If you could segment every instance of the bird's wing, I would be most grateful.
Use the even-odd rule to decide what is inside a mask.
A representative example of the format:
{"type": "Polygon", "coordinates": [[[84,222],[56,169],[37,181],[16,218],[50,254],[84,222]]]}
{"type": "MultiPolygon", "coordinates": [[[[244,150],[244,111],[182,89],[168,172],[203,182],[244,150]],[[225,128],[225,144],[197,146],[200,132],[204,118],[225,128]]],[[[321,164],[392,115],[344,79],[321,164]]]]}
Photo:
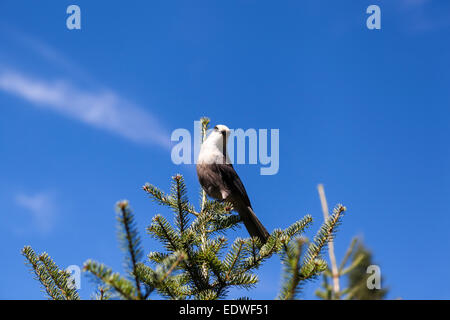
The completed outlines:
{"type": "Polygon", "coordinates": [[[235,194],[239,194],[242,200],[246,206],[252,207],[248,196],[244,186],[238,175],[232,165],[233,164],[214,164],[217,166],[217,170],[221,176],[222,180],[225,184],[226,188],[230,190],[232,195],[235,194]]]}

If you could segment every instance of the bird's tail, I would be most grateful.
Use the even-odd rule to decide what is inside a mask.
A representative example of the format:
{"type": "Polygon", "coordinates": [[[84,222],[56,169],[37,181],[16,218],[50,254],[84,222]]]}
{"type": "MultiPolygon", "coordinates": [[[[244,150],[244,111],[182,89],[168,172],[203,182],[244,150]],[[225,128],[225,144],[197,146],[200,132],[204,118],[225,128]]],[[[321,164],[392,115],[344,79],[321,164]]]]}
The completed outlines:
{"type": "Polygon", "coordinates": [[[262,243],[265,243],[269,237],[269,233],[257,217],[250,206],[241,206],[236,208],[247,230],[251,237],[258,237],[262,243]]]}

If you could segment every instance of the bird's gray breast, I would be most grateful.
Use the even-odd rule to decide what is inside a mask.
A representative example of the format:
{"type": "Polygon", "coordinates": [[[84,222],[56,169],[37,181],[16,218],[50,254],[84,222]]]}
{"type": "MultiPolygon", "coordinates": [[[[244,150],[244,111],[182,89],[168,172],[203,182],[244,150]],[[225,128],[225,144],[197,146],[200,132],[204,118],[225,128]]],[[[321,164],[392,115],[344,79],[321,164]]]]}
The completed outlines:
{"type": "Polygon", "coordinates": [[[199,163],[196,167],[199,180],[200,184],[208,195],[209,196],[218,200],[223,200],[227,199],[230,194],[230,190],[225,184],[223,179],[219,168],[220,164],[209,164],[199,163]]]}

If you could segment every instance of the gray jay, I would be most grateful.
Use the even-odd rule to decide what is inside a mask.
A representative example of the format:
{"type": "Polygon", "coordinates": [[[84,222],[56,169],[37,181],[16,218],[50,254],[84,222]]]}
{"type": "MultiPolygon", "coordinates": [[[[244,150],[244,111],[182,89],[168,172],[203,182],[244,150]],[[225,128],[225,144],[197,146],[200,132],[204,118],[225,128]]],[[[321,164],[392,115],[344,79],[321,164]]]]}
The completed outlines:
{"type": "Polygon", "coordinates": [[[229,160],[226,149],[228,138],[230,134],[229,128],[224,125],[217,125],[206,139],[201,146],[196,167],[199,181],[206,194],[211,197],[220,201],[226,201],[231,203],[233,207],[239,214],[250,236],[257,237],[264,243],[268,240],[269,234],[257,217],[253,211],[251,204],[244,186],[229,160]]]}

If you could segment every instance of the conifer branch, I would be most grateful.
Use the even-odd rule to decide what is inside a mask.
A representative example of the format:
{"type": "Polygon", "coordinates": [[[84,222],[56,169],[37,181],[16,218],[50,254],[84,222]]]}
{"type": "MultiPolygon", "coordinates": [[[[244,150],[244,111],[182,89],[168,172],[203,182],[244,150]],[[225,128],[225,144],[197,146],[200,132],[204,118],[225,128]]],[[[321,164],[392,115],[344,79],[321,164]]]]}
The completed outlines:
{"type": "Polygon", "coordinates": [[[344,256],[338,269],[339,270],[339,274],[342,275],[343,270],[348,261],[348,260],[351,256],[354,250],[355,246],[357,242],[357,237],[353,238],[350,245],[346,251],[345,255],[344,256]]]}
{"type": "MultiPolygon", "coordinates": [[[[200,120],[201,124],[201,145],[206,139],[207,131],[209,127],[210,119],[206,117],[202,117],[200,120]]],[[[207,198],[206,193],[202,188],[201,190],[201,196],[202,194],[201,201],[201,211],[205,210],[204,209],[205,203],[207,202],[207,198]]]]}
{"type": "Polygon", "coordinates": [[[227,269],[227,272],[225,276],[225,281],[228,281],[231,273],[234,269],[238,261],[241,257],[242,247],[243,249],[244,241],[238,237],[233,244],[232,249],[225,259],[225,265],[227,269]]]}
{"type": "Polygon", "coordinates": [[[102,283],[106,285],[112,289],[123,299],[132,300],[136,300],[140,298],[136,294],[136,289],[134,285],[128,280],[122,277],[117,273],[115,273],[108,267],[100,263],[90,260],[88,260],[84,265],[83,269],[91,274],[102,283]]]}
{"type": "Polygon", "coordinates": [[[361,255],[357,255],[357,256],[351,263],[348,267],[343,269],[340,273],[340,275],[345,275],[347,274],[357,267],[358,267],[365,257],[363,256],[365,255],[359,254],[361,255]]]}
{"type": "Polygon", "coordinates": [[[285,280],[280,294],[278,299],[286,300],[290,300],[295,298],[298,293],[299,289],[299,284],[302,279],[300,272],[301,267],[300,265],[300,261],[302,250],[305,240],[299,237],[295,242],[295,244],[286,245],[283,259],[284,263],[285,273],[285,280]]]}
{"type": "MultiPolygon", "coordinates": [[[[336,260],[334,249],[334,244],[331,238],[328,242],[328,251],[331,264],[331,268],[333,284],[333,290],[335,295],[339,294],[340,288],[339,277],[339,273],[337,265],[336,260]]],[[[323,185],[319,183],[318,187],[318,191],[322,207],[324,218],[324,222],[329,218],[328,206],[323,185]]]]}
{"type": "Polygon", "coordinates": [[[111,296],[109,292],[111,288],[104,286],[99,285],[95,293],[92,297],[93,300],[110,300],[111,296]]]}
{"type": "MultiPolygon", "coordinates": [[[[201,225],[200,226],[200,240],[201,244],[200,247],[201,251],[205,252],[207,250],[206,246],[207,238],[208,240],[207,229],[207,224],[203,224],[201,225]]],[[[205,117],[201,118],[201,145],[205,141],[209,124],[209,118],[205,117]]],[[[201,191],[202,195],[201,204],[201,212],[204,212],[205,206],[207,199],[205,190],[202,187],[201,191]]],[[[206,261],[201,266],[202,270],[202,274],[204,278],[208,278],[208,272],[207,263],[206,261]]]]}
{"type": "Polygon", "coordinates": [[[26,246],[22,249],[22,253],[26,258],[31,270],[33,270],[36,276],[36,279],[39,281],[49,297],[54,300],[64,300],[64,296],[59,289],[55,284],[52,278],[39,258],[34,251],[30,246],[26,246]]]}
{"type": "Polygon", "coordinates": [[[160,262],[156,270],[154,270],[147,266],[142,263],[138,264],[138,274],[140,279],[151,288],[156,290],[164,296],[170,297],[172,299],[179,299],[184,297],[186,293],[182,293],[178,288],[181,283],[176,280],[176,276],[171,277],[171,274],[176,270],[178,266],[185,258],[185,254],[181,252],[177,252],[169,256],[168,256],[160,262]],[[178,286],[173,284],[178,283],[178,286]]]}
{"type": "MultiPolygon", "coordinates": [[[[147,183],[141,188],[151,196],[152,200],[154,200],[157,204],[162,205],[168,206],[175,209],[177,208],[178,204],[171,196],[166,194],[156,187],[148,183],[147,183]]],[[[191,214],[195,215],[196,217],[199,213],[195,210],[193,206],[189,204],[185,209],[191,214]]]]}
{"type": "Polygon", "coordinates": [[[315,237],[313,242],[309,244],[303,264],[301,271],[300,271],[303,279],[307,279],[315,276],[317,266],[315,261],[320,255],[322,250],[326,245],[330,239],[332,239],[335,231],[339,224],[343,214],[346,209],[341,205],[337,205],[337,207],[333,210],[333,214],[327,219],[319,230],[315,237]]]}
{"type": "Polygon", "coordinates": [[[142,254],[142,250],[140,244],[140,239],[135,225],[134,218],[133,214],[129,208],[128,201],[122,201],[117,203],[118,218],[119,224],[121,228],[119,235],[119,239],[121,239],[122,244],[123,248],[127,255],[128,264],[129,271],[131,275],[134,280],[138,299],[143,299],[143,296],[139,280],[137,276],[137,264],[140,259],[141,261],[142,254]]]}
{"type": "Polygon", "coordinates": [[[338,205],[335,209],[332,216],[327,219],[321,227],[314,238],[313,242],[310,242],[302,260],[302,249],[305,243],[304,238],[298,238],[295,245],[288,241],[283,243],[284,253],[283,251],[284,279],[282,288],[278,298],[281,299],[294,299],[298,293],[302,283],[307,280],[314,278],[327,269],[327,264],[321,257],[322,252],[328,242],[333,236],[345,210],[345,207],[338,205]]]}
{"type": "Polygon", "coordinates": [[[179,230],[181,237],[183,236],[187,227],[189,220],[188,215],[189,211],[188,207],[189,207],[188,201],[186,196],[187,190],[186,192],[186,187],[184,182],[184,178],[180,175],[173,176],[174,183],[172,186],[172,196],[175,200],[177,205],[174,209],[176,216],[176,224],[179,230]]]}
{"type": "Polygon", "coordinates": [[[172,253],[182,249],[181,243],[180,239],[175,231],[165,218],[160,215],[156,215],[152,220],[152,224],[147,228],[147,232],[152,236],[157,239],[164,244],[167,250],[172,253]]]}
{"type": "Polygon", "coordinates": [[[59,269],[59,268],[49,256],[47,253],[44,253],[39,256],[39,260],[41,261],[47,272],[53,281],[54,283],[66,300],[79,300],[79,296],[70,275],[67,271],[59,269]]]}

